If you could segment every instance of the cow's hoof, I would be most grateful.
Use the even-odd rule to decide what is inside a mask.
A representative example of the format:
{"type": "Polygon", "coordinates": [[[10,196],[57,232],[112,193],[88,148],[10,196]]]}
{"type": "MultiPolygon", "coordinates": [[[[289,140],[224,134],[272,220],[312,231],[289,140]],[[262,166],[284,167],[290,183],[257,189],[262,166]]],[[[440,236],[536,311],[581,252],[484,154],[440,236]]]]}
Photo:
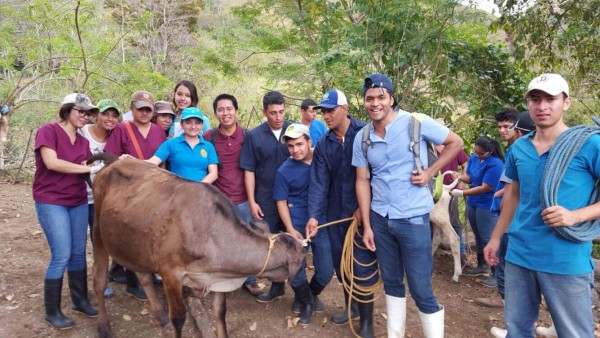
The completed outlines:
{"type": "Polygon", "coordinates": [[[165,337],[170,337],[174,335],[174,330],[173,326],[170,322],[165,325],[163,325],[162,330],[162,335],[165,337]]]}
{"type": "Polygon", "coordinates": [[[450,281],[451,284],[458,284],[459,282],[458,276],[457,278],[452,278],[450,281]]]}
{"type": "Polygon", "coordinates": [[[115,338],[115,337],[110,327],[98,327],[98,331],[99,335],[100,338],[115,338]]]}

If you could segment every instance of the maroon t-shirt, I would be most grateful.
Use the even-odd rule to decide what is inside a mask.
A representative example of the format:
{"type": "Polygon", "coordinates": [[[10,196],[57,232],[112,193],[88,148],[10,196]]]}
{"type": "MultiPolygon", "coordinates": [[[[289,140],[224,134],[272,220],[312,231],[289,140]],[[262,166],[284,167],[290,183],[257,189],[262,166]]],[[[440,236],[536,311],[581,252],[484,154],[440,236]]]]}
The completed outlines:
{"type": "MultiPolygon", "coordinates": [[[[216,150],[219,158],[218,178],[213,184],[233,202],[239,204],[247,201],[247,196],[244,183],[244,171],[240,168],[239,164],[244,138],[241,126],[238,124],[236,130],[231,136],[227,136],[221,133],[220,129],[217,126],[217,131],[214,144],[216,150]]],[[[204,140],[212,141],[211,129],[203,134],[204,140]]]]}
{"type": "Polygon", "coordinates": [[[65,130],[57,123],[43,125],[38,131],[35,140],[35,160],[36,170],[33,185],[33,198],[36,202],[66,206],[69,207],[83,204],[87,204],[87,192],[85,182],[81,174],[70,174],[62,173],[48,169],[43,160],[41,154],[41,147],[46,147],[55,151],[58,159],[78,164],[86,160],[92,156],[89,147],[89,141],[77,132],[74,145],[65,130]]]}
{"type": "MultiPolygon", "coordinates": [[[[138,158],[138,156],[133,143],[130,137],[124,122],[118,124],[116,128],[112,130],[103,152],[108,152],[113,153],[119,156],[125,154],[138,158]]],[[[146,138],[144,138],[135,124],[131,122],[129,123],[131,128],[141,150],[144,159],[150,159],[159,147],[166,139],[165,132],[158,126],[152,123],[150,129],[146,138]]]]}
{"type": "MultiPolygon", "coordinates": [[[[468,162],[469,158],[469,157],[462,148],[457,155],[453,158],[452,158],[450,162],[444,166],[441,170],[442,173],[449,170],[456,171],[458,170],[458,166],[468,162]]],[[[446,175],[444,178],[444,185],[447,185],[453,182],[451,175],[446,175]]]]}

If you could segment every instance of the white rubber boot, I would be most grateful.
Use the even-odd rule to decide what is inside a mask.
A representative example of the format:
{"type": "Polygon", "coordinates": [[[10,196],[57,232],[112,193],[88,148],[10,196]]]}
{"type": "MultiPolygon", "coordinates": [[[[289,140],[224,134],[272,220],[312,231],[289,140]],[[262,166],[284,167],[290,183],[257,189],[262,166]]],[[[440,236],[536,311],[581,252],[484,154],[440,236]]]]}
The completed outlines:
{"type": "Polygon", "coordinates": [[[506,338],[507,334],[507,330],[496,327],[492,327],[490,331],[491,334],[496,338],[506,338]]]}
{"type": "Polygon", "coordinates": [[[546,338],[557,338],[558,336],[555,328],[553,322],[550,327],[546,328],[547,327],[541,327],[541,326],[536,328],[536,334],[546,338]]]}
{"type": "Polygon", "coordinates": [[[405,338],[406,316],[406,297],[397,297],[386,295],[386,299],[387,321],[387,326],[388,338],[405,338]]]}
{"type": "Polygon", "coordinates": [[[437,312],[430,314],[426,314],[419,311],[419,315],[425,338],[444,338],[444,308],[443,308],[437,312]]]}

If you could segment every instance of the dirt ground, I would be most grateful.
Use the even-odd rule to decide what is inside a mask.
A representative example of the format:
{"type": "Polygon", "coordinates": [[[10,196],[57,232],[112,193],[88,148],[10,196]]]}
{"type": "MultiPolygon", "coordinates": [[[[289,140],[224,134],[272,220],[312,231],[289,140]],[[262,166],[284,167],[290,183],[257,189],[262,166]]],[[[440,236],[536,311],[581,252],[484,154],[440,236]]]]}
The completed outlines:
{"type": "MultiPolygon", "coordinates": [[[[49,257],[49,251],[47,243],[36,218],[31,193],[31,186],[24,184],[14,185],[0,180],[0,337],[62,337],[66,338],[97,337],[95,319],[86,317],[71,310],[67,287],[63,289],[63,312],[76,321],[76,326],[70,330],[57,331],[43,321],[43,280],[49,257]]],[[[333,314],[340,311],[344,305],[341,287],[335,277],[320,297],[325,306],[325,312],[314,315],[312,323],[306,327],[288,327],[288,318],[294,318],[290,308],[294,294],[288,285],[285,297],[266,305],[258,303],[245,291],[239,289],[227,296],[228,311],[226,318],[230,337],[353,337],[349,327],[332,325],[327,319],[333,314]]],[[[496,291],[480,284],[478,279],[462,276],[458,284],[449,283],[452,273],[451,255],[440,249],[435,256],[435,269],[432,282],[438,300],[446,309],[446,337],[461,337],[468,338],[491,337],[489,331],[491,326],[502,326],[503,310],[485,308],[474,303],[475,298],[488,296],[496,291]]],[[[108,300],[107,305],[113,329],[117,337],[163,337],[161,328],[151,323],[148,313],[149,304],[135,299],[125,294],[124,285],[111,283],[116,295],[108,300]]],[[[423,337],[414,301],[408,300],[407,337],[423,337]]],[[[375,314],[375,332],[377,337],[386,337],[385,303],[383,297],[376,301],[375,314]]],[[[546,326],[549,322],[548,313],[542,308],[540,314],[540,323],[546,326]]],[[[194,332],[188,316],[184,336],[193,337],[194,332]]],[[[88,269],[90,274],[93,258],[88,249],[88,269]]],[[[92,302],[96,304],[96,297],[91,295],[92,302]]]]}

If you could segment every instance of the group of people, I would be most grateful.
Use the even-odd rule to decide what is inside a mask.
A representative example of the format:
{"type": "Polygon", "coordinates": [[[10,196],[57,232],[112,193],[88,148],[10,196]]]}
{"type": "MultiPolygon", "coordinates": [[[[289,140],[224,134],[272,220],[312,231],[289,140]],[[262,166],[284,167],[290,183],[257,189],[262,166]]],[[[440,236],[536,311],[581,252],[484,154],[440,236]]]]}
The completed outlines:
{"type": "MultiPolygon", "coordinates": [[[[529,112],[503,110],[495,116],[501,137],[509,144],[505,160],[498,142],[484,135],[476,140],[471,158],[464,152],[462,139],[441,123],[426,116],[420,121],[421,150],[431,143],[437,145],[438,159],[430,164],[424,151],[420,157],[426,168],[417,168],[409,134],[412,114],[397,108],[393,82],[382,73],[366,76],[362,88],[363,102],[370,124],[349,116],[346,95],[337,89],[327,91],[318,103],[308,98],[301,103],[302,120],[296,123],[285,120],[287,105],[283,94],[273,90],[262,97],[265,122],[249,131],[238,123],[238,99],[227,93],[215,97],[212,108],[219,125],[211,130],[208,119],[196,106],[199,100],[195,86],[190,81],[180,81],[173,92],[173,102],[156,101],[150,93],[138,90],[130,99],[131,119],[118,124],[121,111],[116,103],[105,98],[95,105],[83,94],[68,94],[61,105],[58,122],[42,126],[35,137],[36,169],[33,191],[37,215],[51,249],[51,259],[45,278],[46,320],[56,328],[68,328],[75,324],[61,312],[62,275],[67,268],[73,309],[93,317],[98,312],[88,301],[85,259],[86,230],[93,217],[93,199],[79,174],[95,174],[103,165],[83,163],[92,153],[108,152],[157,164],[188,180],[214,185],[235,205],[242,220],[264,220],[272,233],[286,231],[299,240],[308,238],[313,254],[314,273],[309,282],[305,263],[297,276],[289,281],[295,295],[291,309],[300,316],[299,324],[308,325],[314,312],[323,311],[324,305],[318,298],[335,273],[341,283],[344,277],[340,270],[342,252],[351,221],[317,229],[318,225],[352,217],[361,225],[353,240],[356,261],[366,263],[377,260],[378,264],[353,264],[354,277],[360,286],[372,286],[381,274],[385,292],[388,337],[404,337],[406,329],[406,295],[405,276],[426,337],[443,337],[445,308],[436,300],[431,283],[433,264],[429,215],[434,203],[428,183],[437,172],[450,168],[462,183],[451,192],[450,212],[453,226],[459,230],[457,197],[466,196],[468,218],[476,238],[477,266],[465,269],[465,275],[493,274],[482,283],[497,287],[505,303],[506,330],[492,328],[495,336],[533,337],[541,296],[545,297],[558,334],[565,337],[591,337],[594,331],[591,307],[592,270],[591,243],[574,243],[557,236],[552,229],[600,217],[600,209],[594,204],[588,206],[590,193],[600,175],[600,137],[591,136],[569,166],[558,193],[558,205],[542,210],[539,188],[548,154],[560,133],[567,129],[562,116],[571,103],[568,85],[559,74],[544,74],[532,80],[525,95],[529,112]],[[314,117],[319,111],[327,127],[314,117]]],[[[372,297],[343,290],[347,308],[331,317],[331,323],[341,325],[359,317],[360,337],[374,337],[372,297]]],[[[264,304],[285,295],[285,283],[273,283],[265,293],[258,285],[255,277],[249,276],[243,287],[264,304]]],[[[146,298],[133,273],[125,271],[118,277],[118,266],[111,267],[112,278],[126,279],[128,292],[140,299],[146,298]]],[[[491,299],[480,299],[478,303],[489,304],[491,299]]]]}

